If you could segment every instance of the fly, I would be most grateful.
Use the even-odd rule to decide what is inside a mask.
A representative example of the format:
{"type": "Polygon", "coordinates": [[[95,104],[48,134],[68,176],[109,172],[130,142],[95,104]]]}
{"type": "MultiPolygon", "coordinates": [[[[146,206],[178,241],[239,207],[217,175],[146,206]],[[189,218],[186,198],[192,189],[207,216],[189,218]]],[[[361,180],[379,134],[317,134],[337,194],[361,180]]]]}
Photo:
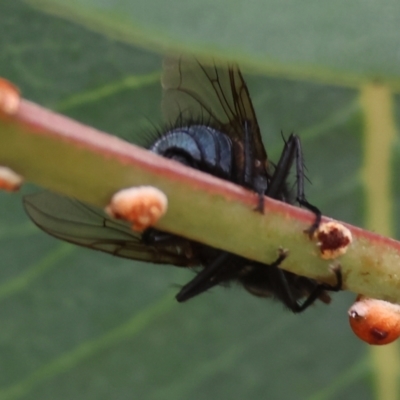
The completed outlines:
{"type": "MultiPolygon", "coordinates": [[[[168,57],[164,60],[162,80],[163,95],[162,106],[165,119],[170,128],[149,146],[149,150],[159,155],[253,190],[259,195],[258,210],[263,212],[263,195],[289,203],[295,202],[315,213],[315,221],[308,231],[313,232],[319,225],[321,218],[319,209],[306,201],[304,190],[303,158],[299,136],[293,134],[285,141],[283,151],[276,165],[269,162],[247,86],[237,65],[231,64],[224,67],[203,64],[193,57],[183,56],[179,57],[168,57]],[[286,182],[293,164],[296,168],[297,190],[294,197],[286,182]]],[[[282,250],[274,262],[267,265],[181,237],[150,228],[142,234],[134,232],[124,223],[108,217],[100,210],[73,199],[47,192],[25,196],[24,203],[27,213],[37,226],[57,238],[79,245],[113,254],[117,256],[156,263],[169,264],[182,267],[198,267],[201,271],[180,290],[176,297],[179,302],[183,302],[216,286],[236,281],[252,294],[259,297],[274,297],[295,313],[303,311],[317,299],[327,303],[331,300],[326,291],[337,291],[341,289],[342,282],[340,270],[335,271],[337,284],[333,286],[285,271],[279,267],[287,255],[282,250]]]]}

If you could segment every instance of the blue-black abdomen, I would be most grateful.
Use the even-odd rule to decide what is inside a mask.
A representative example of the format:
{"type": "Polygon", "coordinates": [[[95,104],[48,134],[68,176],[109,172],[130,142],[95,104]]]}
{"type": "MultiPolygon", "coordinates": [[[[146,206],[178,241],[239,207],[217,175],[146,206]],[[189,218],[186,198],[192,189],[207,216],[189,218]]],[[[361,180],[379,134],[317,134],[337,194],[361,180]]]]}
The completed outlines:
{"type": "Polygon", "coordinates": [[[149,150],[164,157],[176,160],[184,164],[227,180],[234,181],[234,160],[232,140],[225,134],[211,127],[204,125],[195,125],[175,128],[167,132],[150,146],[149,150]]]}

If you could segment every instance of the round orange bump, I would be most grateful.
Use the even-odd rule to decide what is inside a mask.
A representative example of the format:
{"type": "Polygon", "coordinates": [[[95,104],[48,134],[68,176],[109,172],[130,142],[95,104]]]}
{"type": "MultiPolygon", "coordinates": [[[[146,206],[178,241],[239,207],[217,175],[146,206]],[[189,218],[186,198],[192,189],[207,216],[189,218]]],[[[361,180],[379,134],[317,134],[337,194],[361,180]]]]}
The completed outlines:
{"type": "Polygon", "coordinates": [[[115,218],[126,220],[132,223],[132,229],[139,232],[143,231],[149,227],[153,226],[166,212],[168,204],[166,195],[158,189],[150,186],[143,186],[120,190],[114,194],[109,205],[106,209],[106,212],[110,215],[115,218]]]}
{"type": "Polygon", "coordinates": [[[320,225],[314,234],[314,236],[317,240],[317,244],[320,249],[320,254],[321,258],[326,259],[334,259],[346,253],[348,247],[352,241],[352,235],[349,229],[343,225],[335,221],[331,221],[326,223],[321,223],[320,225]]]}
{"type": "Polygon", "coordinates": [[[0,113],[8,115],[12,115],[16,113],[19,107],[20,101],[20,96],[18,88],[8,81],[4,79],[0,78],[0,113]]]}
{"type": "Polygon", "coordinates": [[[0,189],[8,191],[17,191],[20,187],[23,181],[23,178],[8,167],[0,166],[0,189]]]}
{"type": "Polygon", "coordinates": [[[359,295],[354,303],[348,312],[350,325],[354,333],[362,340],[372,345],[381,345],[390,343],[397,339],[400,335],[400,305],[390,303],[386,301],[373,299],[359,295]]]}

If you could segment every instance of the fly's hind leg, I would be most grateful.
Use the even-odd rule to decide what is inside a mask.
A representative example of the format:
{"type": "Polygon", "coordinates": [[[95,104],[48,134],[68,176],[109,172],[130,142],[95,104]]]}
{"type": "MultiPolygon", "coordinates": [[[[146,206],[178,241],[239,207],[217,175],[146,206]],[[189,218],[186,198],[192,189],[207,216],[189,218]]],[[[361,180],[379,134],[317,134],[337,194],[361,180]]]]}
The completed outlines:
{"type": "Polygon", "coordinates": [[[296,160],[296,169],[297,191],[296,199],[299,204],[314,213],[315,219],[313,223],[305,232],[311,237],[318,228],[321,221],[321,211],[315,206],[309,203],[306,199],[304,191],[304,163],[300,139],[297,135],[291,134],[285,144],[279,161],[274,172],[271,182],[266,192],[266,195],[278,199],[285,192],[286,186],[286,181],[290,173],[294,160],[296,160]]]}
{"type": "Polygon", "coordinates": [[[342,274],[340,264],[330,268],[335,275],[336,279],[336,284],[332,285],[325,283],[318,284],[302,304],[296,303],[295,309],[292,308],[292,312],[299,313],[305,310],[317,300],[321,295],[325,291],[330,291],[337,292],[342,290],[342,274]]]}
{"type": "Polygon", "coordinates": [[[299,204],[315,214],[315,219],[313,223],[305,232],[311,237],[318,228],[321,222],[322,215],[320,210],[315,206],[311,204],[306,200],[304,190],[304,163],[303,156],[300,139],[297,135],[290,135],[295,144],[296,152],[296,168],[297,190],[297,195],[296,199],[299,204]]]}
{"type": "Polygon", "coordinates": [[[177,302],[183,302],[188,300],[200,294],[221,283],[221,281],[217,277],[218,273],[224,266],[229,260],[232,256],[232,254],[224,251],[221,251],[218,256],[189,282],[185,285],[184,285],[180,291],[176,296],[177,302]]]}

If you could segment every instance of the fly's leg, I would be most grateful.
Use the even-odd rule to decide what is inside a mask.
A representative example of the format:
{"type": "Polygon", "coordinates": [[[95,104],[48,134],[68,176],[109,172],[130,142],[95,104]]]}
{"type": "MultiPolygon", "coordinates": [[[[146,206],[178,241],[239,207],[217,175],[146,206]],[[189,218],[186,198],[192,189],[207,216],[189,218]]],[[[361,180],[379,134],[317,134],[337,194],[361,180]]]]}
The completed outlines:
{"type": "Polygon", "coordinates": [[[176,296],[177,302],[183,302],[188,300],[202,293],[219,284],[222,280],[217,279],[218,272],[222,269],[233,255],[229,253],[221,251],[221,253],[207,266],[199,273],[188,283],[184,286],[176,296]]]}
{"type": "Polygon", "coordinates": [[[340,266],[336,266],[331,269],[335,275],[336,279],[336,285],[330,285],[325,283],[319,284],[314,289],[309,295],[304,302],[300,304],[296,301],[291,302],[291,305],[287,305],[294,313],[298,313],[302,312],[315,302],[324,291],[330,291],[337,292],[342,290],[342,275],[340,266]]]}
{"type": "Polygon", "coordinates": [[[318,228],[321,222],[322,215],[320,210],[315,206],[311,204],[306,200],[304,190],[304,163],[303,156],[300,139],[297,135],[291,135],[290,139],[294,140],[296,151],[296,168],[297,190],[297,196],[296,201],[302,206],[306,208],[315,214],[315,218],[314,222],[305,232],[309,234],[310,237],[312,237],[314,233],[318,228]]]}
{"type": "Polygon", "coordinates": [[[280,196],[286,191],[286,181],[290,173],[294,160],[296,161],[297,194],[296,199],[299,204],[315,214],[315,219],[313,223],[306,231],[311,238],[315,231],[319,227],[321,220],[321,212],[317,207],[311,204],[306,200],[304,190],[304,165],[300,139],[297,135],[291,134],[285,144],[284,148],[271,180],[270,184],[266,192],[266,195],[280,200],[280,196]]]}
{"type": "MultiPolygon", "coordinates": [[[[278,258],[272,263],[267,265],[260,263],[251,263],[252,269],[250,273],[241,277],[240,280],[246,289],[256,296],[267,297],[273,296],[278,299],[289,309],[295,313],[299,313],[305,310],[312,304],[326,291],[338,291],[342,289],[342,277],[341,270],[339,266],[332,269],[336,277],[337,282],[333,286],[325,283],[319,284],[314,283],[312,287],[308,292],[308,297],[302,302],[298,301],[303,295],[303,290],[307,290],[308,285],[304,285],[297,286],[290,277],[293,275],[281,269],[280,266],[288,254],[287,250],[280,249],[278,258]]],[[[314,281],[310,280],[311,285],[314,281]]]]}
{"type": "MultiPolygon", "coordinates": [[[[304,311],[318,299],[324,291],[332,291],[336,292],[342,290],[342,275],[340,266],[333,267],[332,270],[336,278],[336,285],[331,285],[324,283],[316,285],[306,299],[301,304],[298,300],[298,296],[293,291],[287,279],[286,273],[279,266],[288,253],[286,252],[283,259],[281,255],[274,263],[269,266],[269,277],[272,282],[274,282],[273,292],[293,313],[300,313],[304,311]],[[271,267],[277,267],[272,269],[271,267]]],[[[282,250],[280,250],[280,254],[282,254],[282,250]]]]}
{"type": "MultiPolygon", "coordinates": [[[[203,270],[194,277],[191,281],[184,285],[176,296],[177,302],[184,302],[202,293],[219,284],[224,279],[218,279],[227,262],[234,257],[231,253],[225,252],[221,250],[219,253],[209,265],[205,266],[203,270]]],[[[174,235],[156,230],[150,227],[143,236],[144,242],[148,245],[173,245],[178,238],[174,235]]]]}

